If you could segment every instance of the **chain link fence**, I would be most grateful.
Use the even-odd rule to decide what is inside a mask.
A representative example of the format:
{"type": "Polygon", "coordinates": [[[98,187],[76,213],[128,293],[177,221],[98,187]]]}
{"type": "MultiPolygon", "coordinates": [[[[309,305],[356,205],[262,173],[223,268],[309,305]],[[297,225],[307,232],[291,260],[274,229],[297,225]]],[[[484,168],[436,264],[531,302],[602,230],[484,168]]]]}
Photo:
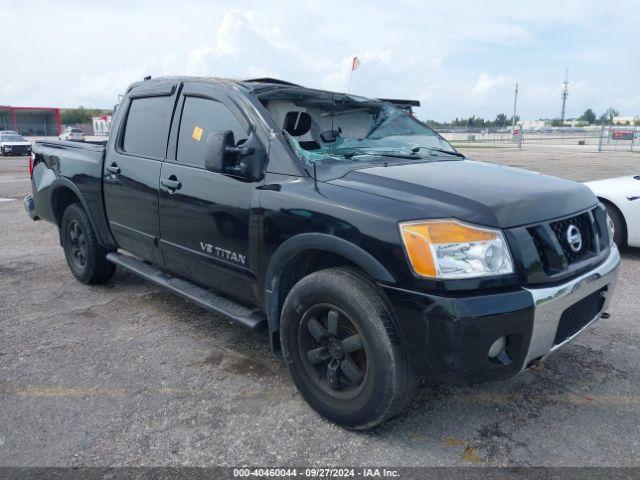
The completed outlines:
{"type": "Polygon", "coordinates": [[[640,151],[640,126],[603,126],[600,133],[598,147],[598,151],[618,150],[625,151],[640,151]]]}
{"type": "Polygon", "coordinates": [[[590,151],[605,151],[609,150],[630,151],[640,151],[640,126],[630,126],[610,125],[579,128],[564,127],[536,129],[524,129],[518,124],[513,132],[510,128],[441,128],[435,130],[456,147],[465,148],[521,148],[525,146],[554,147],[573,147],[590,151]]]}

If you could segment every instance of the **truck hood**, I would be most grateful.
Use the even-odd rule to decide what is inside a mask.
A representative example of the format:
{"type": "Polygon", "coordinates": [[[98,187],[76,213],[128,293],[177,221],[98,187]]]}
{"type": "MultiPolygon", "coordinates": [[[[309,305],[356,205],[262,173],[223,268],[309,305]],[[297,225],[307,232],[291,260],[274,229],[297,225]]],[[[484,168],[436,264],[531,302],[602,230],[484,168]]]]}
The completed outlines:
{"type": "Polygon", "coordinates": [[[476,224],[504,228],[526,225],[564,216],[583,210],[598,203],[595,195],[584,185],[571,181],[515,168],[468,160],[453,160],[383,166],[371,166],[351,171],[341,178],[333,180],[329,183],[418,205],[428,210],[433,218],[449,217],[476,224]]]}

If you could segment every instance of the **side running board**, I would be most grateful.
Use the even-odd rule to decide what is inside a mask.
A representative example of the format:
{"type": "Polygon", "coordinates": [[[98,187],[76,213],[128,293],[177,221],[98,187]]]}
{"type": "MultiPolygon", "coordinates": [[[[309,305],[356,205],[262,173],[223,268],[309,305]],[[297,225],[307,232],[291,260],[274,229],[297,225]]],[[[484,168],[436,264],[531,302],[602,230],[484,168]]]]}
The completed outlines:
{"type": "Polygon", "coordinates": [[[107,254],[107,260],[139,276],[144,279],[167,289],[217,314],[227,318],[253,331],[257,331],[265,328],[267,324],[266,319],[262,314],[208,290],[183,279],[172,276],[147,263],[129,256],[114,252],[107,254]]]}

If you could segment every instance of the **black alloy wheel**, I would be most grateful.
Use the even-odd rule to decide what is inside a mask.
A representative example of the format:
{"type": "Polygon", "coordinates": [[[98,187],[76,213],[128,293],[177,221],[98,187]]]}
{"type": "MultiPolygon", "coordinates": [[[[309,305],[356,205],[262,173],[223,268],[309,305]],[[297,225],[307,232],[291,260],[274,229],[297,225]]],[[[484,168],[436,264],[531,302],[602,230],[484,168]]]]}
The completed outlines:
{"type": "Polygon", "coordinates": [[[68,236],[70,243],[69,247],[71,256],[70,259],[79,270],[84,269],[87,261],[87,248],[85,236],[82,228],[76,220],[71,220],[68,224],[68,236]]]}
{"type": "Polygon", "coordinates": [[[88,216],[83,207],[76,203],[68,205],[64,212],[60,224],[60,234],[68,266],[75,277],[83,283],[92,284],[103,283],[111,277],[115,270],[115,265],[107,261],[106,255],[111,251],[100,245],[88,216]]]}
{"type": "Polygon", "coordinates": [[[367,357],[365,345],[354,320],[338,308],[330,304],[319,304],[311,307],[303,315],[299,332],[298,344],[300,357],[311,378],[328,393],[338,397],[346,397],[353,396],[362,386],[367,373],[367,357]]]}
{"type": "Polygon", "coordinates": [[[283,304],[279,328],[283,357],[294,383],[308,404],[326,418],[349,429],[363,430],[373,427],[398,414],[411,398],[417,384],[417,378],[412,374],[407,352],[392,315],[389,303],[378,285],[362,271],[349,267],[335,267],[314,272],[299,280],[289,292],[283,304]]]}

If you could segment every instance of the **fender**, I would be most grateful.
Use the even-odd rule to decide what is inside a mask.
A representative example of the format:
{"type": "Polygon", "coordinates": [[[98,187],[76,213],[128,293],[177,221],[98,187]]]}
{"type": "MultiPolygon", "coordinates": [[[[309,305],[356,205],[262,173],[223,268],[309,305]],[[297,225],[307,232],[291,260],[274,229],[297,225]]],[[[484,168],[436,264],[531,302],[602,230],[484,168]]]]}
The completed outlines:
{"type": "Polygon", "coordinates": [[[600,194],[600,191],[597,195],[598,200],[602,203],[608,202],[619,212],[625,225],[626,233],[626,240],[627,245],[632,247],[637,246],[638,237],[640,234],[640,228],[629,218],[633,218],[633,207],[632,202],[640,202],[640,200],[636,199],[631,200],[623,195],[623,197],[606,194],[600,194]]]}
{"type": "MultiPolygon", "coordinates": [[[[620,198],[618,198],[615,196],[607,194],[600,194],[600,193],[596,195],[598,200],[603,206],[606,210],[606,201],[612,205],[619,211],[622,216],[625,223],[627,223],[627,218],[626,213],[627,207],[620,198]]],[[[629,233],[627,230],[627,234],[629,233]]]]}
{"type": "Polygon", "coordinates": [[[622,212],[622,208],[620,204],[621,202],[617,199],[607,194],[600,194],[600,193],[596,195],[596,197],[601,204],[603,200],[608,202],[615,206],[619,210],[622,212]]]}
{"type": "Polygon", "coordinates": [[[279,278],[288,259],[296,253],[306,250],[322,250],[340,255],[348,259],[357,265],[377,281],[387,284],[395,284],[396,280],[378,260],[365,250],[353,243],[339,237],[322,233],[303,233],[290,238],[280,245],[270,259],[265,278],[265,309],[268,319],[270,332],[278,331],[280,307],[278,303],[279,289],[279,278]]]}
{"type": "Polygon", "coordinates": [[[55,204],[54,199],[60,189],[67,188],[72,191],[79,200],[81,205],[87,214],[91,225],[97,237],[100,244],[107,247],[115,246],[115,243],[111,237],[110,233],[108,233],[108,238],[105,238],[103,229],[99,228],[94,213],[90,207],[84,195],[76,185],[72,181],[65,177],[58,177],[50,184],[51,191],[49,205],[49,209],[51,217],[57,224],[61,221],[61,218],[57,218],[55,210],[55,204]]]}

